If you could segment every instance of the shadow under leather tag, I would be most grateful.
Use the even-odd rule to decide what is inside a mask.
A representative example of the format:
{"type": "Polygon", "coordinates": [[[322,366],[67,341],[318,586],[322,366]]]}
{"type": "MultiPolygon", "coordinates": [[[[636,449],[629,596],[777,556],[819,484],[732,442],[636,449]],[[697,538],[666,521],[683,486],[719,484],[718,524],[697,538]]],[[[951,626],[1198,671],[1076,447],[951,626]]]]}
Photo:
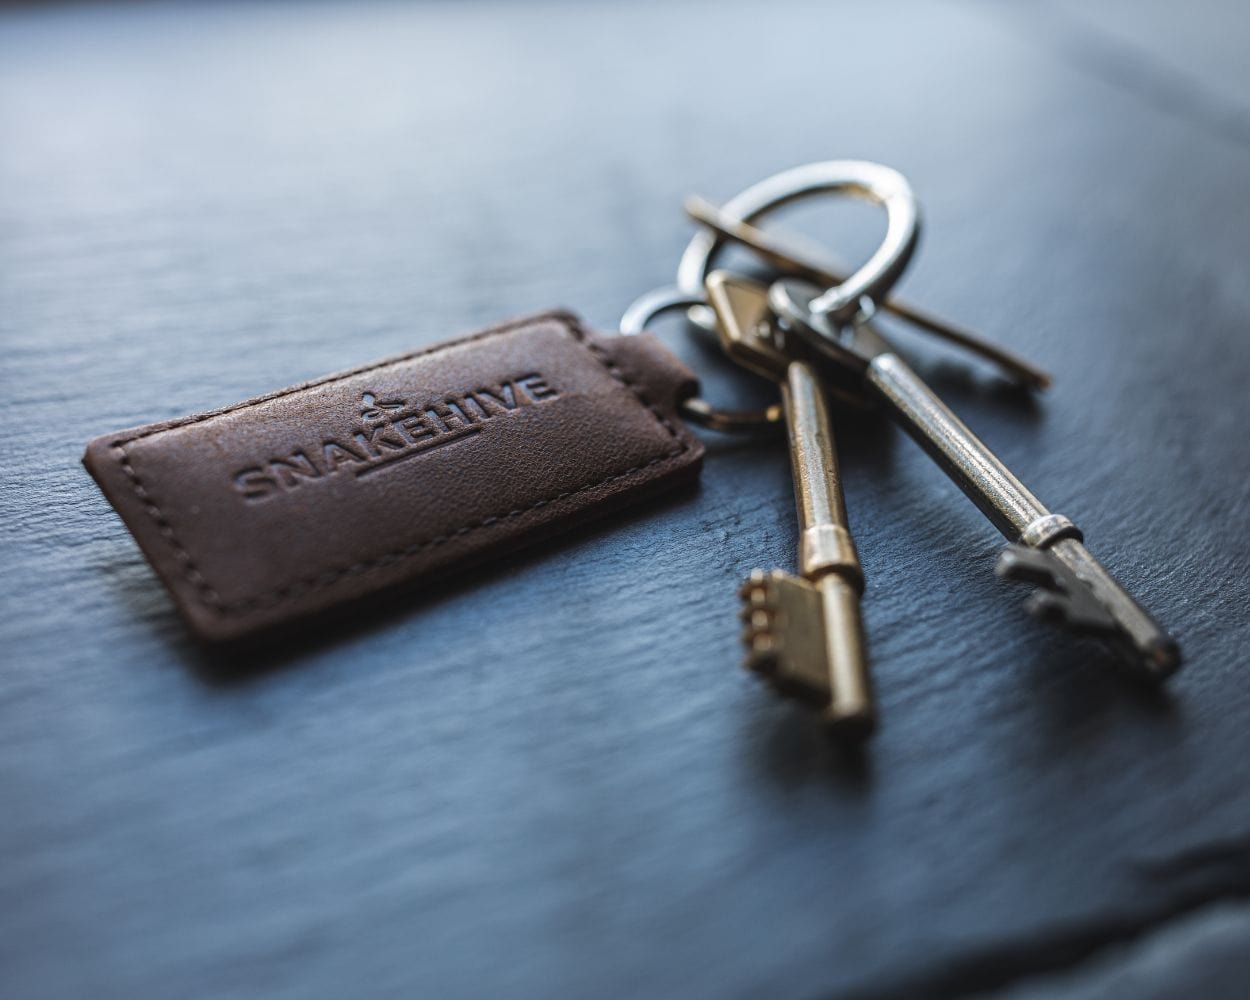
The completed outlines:
{"type": "Polygon", "coordinates": [[[541,538],[697,476],[704,448],[677,417],[677,405],[696,391],[695,377],[652,337],[593,335],[570,313],[553,312],[511,322],[465,337],[205,413],[99,437],[89,444],[83,462],[136,539],[193,630],[205,639],[230,639],[541,538]]]}

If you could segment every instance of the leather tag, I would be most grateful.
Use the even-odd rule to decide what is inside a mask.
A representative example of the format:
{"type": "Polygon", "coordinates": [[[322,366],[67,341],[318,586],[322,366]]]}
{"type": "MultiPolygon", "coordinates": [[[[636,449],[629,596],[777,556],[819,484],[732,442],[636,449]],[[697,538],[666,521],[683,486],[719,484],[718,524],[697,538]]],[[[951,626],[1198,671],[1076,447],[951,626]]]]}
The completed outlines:
{"type": "Polygon", "coordinates": [[[570,314],[549,312],[206,413],[99,437],[88,445],[84,463],[135,538],[196,634],[209,639],[229,639],[466,562],[503,552],[698,475],[704,448],[677,418],[677,404],[697,389],[693,375],[653,338],[592,335],[570,314]]]}

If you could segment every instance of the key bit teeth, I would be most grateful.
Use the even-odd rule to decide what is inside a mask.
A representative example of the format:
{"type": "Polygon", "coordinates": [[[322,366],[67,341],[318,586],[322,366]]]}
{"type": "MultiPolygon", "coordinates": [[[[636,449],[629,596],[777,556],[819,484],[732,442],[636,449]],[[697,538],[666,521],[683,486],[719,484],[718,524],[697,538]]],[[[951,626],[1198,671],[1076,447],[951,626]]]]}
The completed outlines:
{"type": "Polygon", "coordinates": [[[1041,620],[1062,625],[1076,632],[1084,634],[1109,635],[1118,632],[1116,620],[1087,586],[1051,552],[1021,545],[1010,545],[1001,554],[994,571],[1000,578],[1032,585],[1039,588],[1026,601],[1026,610],[1041,620]]]}
{"type": "Polygon", "coordinates": [[[819,600],[814,587],[806,580],[775,570],[767,574],[758,570],[750,575],[742,590],[744,607],[739,612],[745,624],[743,640],[747,648],[744,666],[764,679],[779,692],[819,705],[829,703],[828,679],[821,657],[824,650],[823,629],[819,600]]]}
{"type": "Polygon", "coordinates": [[[743,605],[739,610],[739,617],[744,624],[741,640],[747,649],[744,665],[750,670],[766,674],[775,671],[778,652],[778,644],[773,628],[777,612],[775,597],[770,586],[770,579],[763,571],[757,569],[752,572],[739,590],[743,605]]]}
{"type": "Polygon", "coordinates": [[[775,637],[770,633],[753,633],[744,638],[744,643],[748,648],[748,654],[753,657],[767,657],[774,656],[778,651],[775,637]]]}
{"type": "Polygon", "coordinates": [[[746,652],[743,663],[744,668],[765,678],[774,677],[779,667],[781,653],[776,636],[766,629],[758,629],[748,628],[743,634],[742,639],[746,652]]]}
{"type": "Polygon", "coordinates": [[[752,572],[739,588],[738,595],[745,605],[742,612],[744,616],[758,608],[772,609],[776,606],[776,578],[779,574],[775,571],[771,574],[766,574],[761,570],[756,569],[752,572]]]}
{"type": "Polygon", "coordinates": [[[1009,545],[1000,554],[994,571],[998,577],[1016,582],[1027,583],[1050,590],[1059,590],[1061,586],[1056,565],[1057,561],[1042,550],[1022,545],[1009,545]]]}
{"type": "Polygon", "coordinates": [[[739,587],[738,593],[741,598],[745,600],[752,598],[755,594],[762,591],[766,582],[767,577],[764,571],[759,569],[754,569],[739,587]]]}
{"type": "Polygon", "coordinates": [[[1026,611],[1034,617],[1041,621],[1054,624],[1065,624],[1068,618],[1070,610],[1070,604],[1062,597],[1054,592],[1039,589],[1031,593],[1025,602],[1026,611]]]}
{"type": "MultiPolygon", "coordinates": [[[[1011,544],[1001,555],[995,571],[1002,578],[1038,586],[1025,602],[1026,609],[1040,620],[1061,625],[1073,633],[1103,639],[1123,662],[1154,680],[1166,678],[1180,666],[1181,656],[1178,644],[1126,597],[1127,610],[1105,602],[1095,587],[1083,579],[1051,550],[1011,544]]],[[[1086,552],[1085,557],[1098,571],[1105,573],[1086,552]]],[[[1118,586],[1107,576],[1107,585],[1118,593],[1118,586]]]]}
{"type": "Polygon", "coordinates": [[[739,617],[746,622],[759,612],[770,613],[773,609],[766,592],[761,591],[753,591],[742,598],[742,606],[739,611],[739,617]]]}
{"type": "Polygon", "coordinates": [[[774,616],[770,610],[761,608],[746,608],[741,616],[750,631],[758,633],[766,631],[771,627],[774,616]]]}
{"type": "MultiPolygon", "coordinates": [[[[852,694],[863,687],[852,673],[845,690],[835,691],[833,663],[862,662],[862,652],[855,643],[833,647],[838,651],[832,654],[828,628],[852,628],[846,612],[857,607],[858,592],[849,587],[827,593],[806,579],[775,570],[768,574],[755,570],[742,588],[744,606],[739,613],[745,624],[742,638],[747,650],[743,666],[760,677],[778,694],[795,699],[821,711],[830,730],[853,741],[864,737],[872,730],[872,705],[852,694]]],[[[858,635],[858,613],[854,613],[853,626],[858,635]]]]}
{"type": "Polygon", "coordinates": [[[772,618],[762,614],[747,620],[741,634],[741,640],[743,644],[750,648],[755,646],[760,642],[772,636],[772,618]]]}

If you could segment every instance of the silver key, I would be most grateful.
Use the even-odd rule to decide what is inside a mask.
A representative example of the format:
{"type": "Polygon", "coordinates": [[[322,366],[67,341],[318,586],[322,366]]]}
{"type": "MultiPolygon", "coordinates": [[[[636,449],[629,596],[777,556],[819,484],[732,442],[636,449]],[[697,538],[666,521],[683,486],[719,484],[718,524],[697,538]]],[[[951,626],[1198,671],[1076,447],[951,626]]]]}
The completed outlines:
{"type": "Polygon", "coordinates": [[[798,279],[781,279],[772,285],[768,297],[784,328],[818,352],[826,362],[883,400],[905,429],[1012,543],[1001,555],[995,571],[1002,577],[1039,586],[1027,605],[1038,616],[1105,640],[1126,662],[1159,679],[1173,673],[1182,662],[1178,645],[1083,546],[1083,534],[1065,515],[1051,513],[919,378],[868,323],[862,311],[867,301],[839,302],[827,292],[798,279]]]}

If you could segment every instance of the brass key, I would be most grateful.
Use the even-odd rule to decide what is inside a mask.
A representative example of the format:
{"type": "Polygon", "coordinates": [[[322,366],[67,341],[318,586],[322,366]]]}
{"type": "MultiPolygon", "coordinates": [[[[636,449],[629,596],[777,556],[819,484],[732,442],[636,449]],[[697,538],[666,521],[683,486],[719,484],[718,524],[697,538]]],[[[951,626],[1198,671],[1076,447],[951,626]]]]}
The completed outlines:
{"type": "Polygon", "coordinates": [[[742,587],[746,666],[766,679],[778,691],[817,706],[837,732],[858,739],[873,729],[874,719],[860,606],[863,577],[849,528],[838,473],[835,445],[821,376],[810,361],[790,357],[772,341],[767,290],[718,271],[707,279],[707,298],[716,314],[723,347],[737,362],[780,383],[787,430],[800,532],[798,576],[778,571],[754,571],[742,587]]]}

